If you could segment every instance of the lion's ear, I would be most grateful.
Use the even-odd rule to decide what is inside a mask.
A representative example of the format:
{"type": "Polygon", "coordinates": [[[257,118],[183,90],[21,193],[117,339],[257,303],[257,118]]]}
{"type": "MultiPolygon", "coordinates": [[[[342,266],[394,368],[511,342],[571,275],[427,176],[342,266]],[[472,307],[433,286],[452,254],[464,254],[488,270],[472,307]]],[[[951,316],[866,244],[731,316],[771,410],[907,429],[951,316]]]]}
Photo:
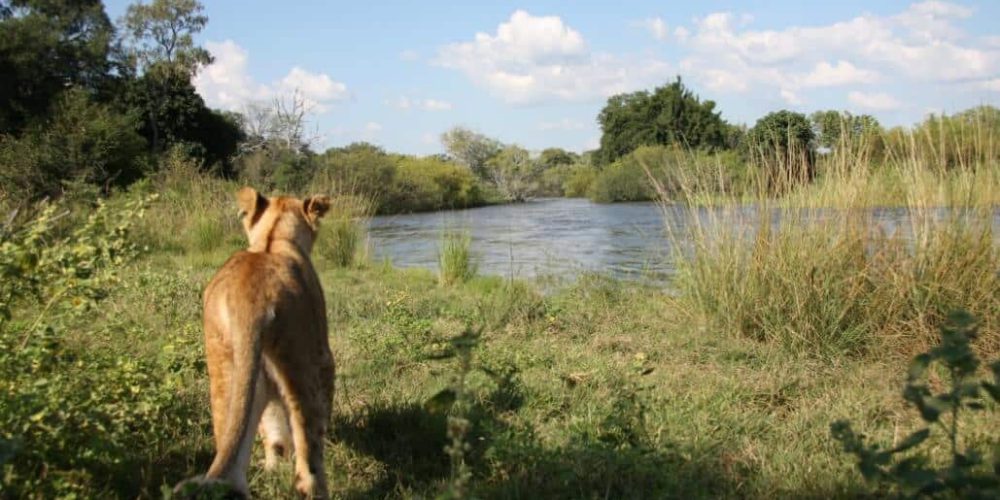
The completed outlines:
{"type": "Polygon", "coordinates": [[[308,198],[303,202],[304,212],[309,219],[314,222],[327,213],[331,205],[331,201],[329,197],[322,195],[317,195],[308,198]]]}
{"type": "Polygon", "coordinates": [[[237,194],[237,202],[239,210],[241,216],[250,218],[251,225],[256,221],[267,207],[268,200],[251,187],[242,187],[237,194]]]}

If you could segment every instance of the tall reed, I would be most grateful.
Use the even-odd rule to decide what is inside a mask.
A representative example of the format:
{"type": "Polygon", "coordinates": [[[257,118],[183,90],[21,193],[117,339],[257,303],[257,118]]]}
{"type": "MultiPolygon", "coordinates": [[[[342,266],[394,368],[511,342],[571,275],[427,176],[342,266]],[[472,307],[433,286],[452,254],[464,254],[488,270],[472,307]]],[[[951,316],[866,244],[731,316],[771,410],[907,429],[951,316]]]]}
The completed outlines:
{"type": "Polygon", "coordinates": [[[848,149],[855,157],[843,156],[816,181],[791,187],[781,197],[761,188],[754,198],[719,198],[711,209],[697,206],[702,195],[693,189],[682,189],[686,209],[664,204],[664,209],[683,212],[679,222],[668,224],[676,254],[678,302],[688,311],[722,331],[779,345],[797,352],[825,355],[889,350],[905,355],[927,348],[936,338],[936,330],[949,310],[963,306],[982,319],[980,348],[989,353],[1000,352],[1000,246],[995,236],[997,163],[947,169],[936,168],[918,145],[924,136],[915,135],[908,143],[913,150],[897,152],[876,168],[863,148],[848,149]],[[872,209],[884,194],[863,185],[862,179],[893,190],[892,196],[902,204],[894,220],[878,219],[872,209]]]}
{"type": "Polygon", "coordinates": [[[439,282],[444,285],[467,282],[476,275],[478,266],[471,249],[471,236],[468,231],[446,230],[442,235],[439,251],[439,282]]]}

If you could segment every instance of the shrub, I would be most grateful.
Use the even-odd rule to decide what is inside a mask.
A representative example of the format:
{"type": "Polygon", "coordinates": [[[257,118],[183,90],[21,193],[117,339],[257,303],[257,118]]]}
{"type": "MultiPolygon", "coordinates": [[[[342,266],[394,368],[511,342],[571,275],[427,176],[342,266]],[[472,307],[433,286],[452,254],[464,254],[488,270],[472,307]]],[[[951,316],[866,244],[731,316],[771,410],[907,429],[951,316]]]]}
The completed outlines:
{"type": "Polygon", "coordinates": [[[607,166],[596,175],[590,188],[588,195],[595,202],[604,203],[630,201],[647,201],[655,198],[656,192],[646,172],[640,164],[630,155],[607,166]]]}
{"type": "Polygon", "coordinates": [[[83,89],[70,88],[56,99],[50,118],[34,123],[25,130],[20,137],[0,136],[0,183],[7,196],[23,199],[30,199],[45,195],[51,196],[61,194],[63,181],[76,180],[103,185],[112,183],[123,184],[137,180],[145,173],[146,163],[143,154],[147,144],[137,131],[137,121],[133,116],[119,113],[106,106],[93,103],[83,89]]]}
{"type": "Polygon", "coordinates": [[[405,157],[398,160],[396,171],[390,187],[379,207],[379,212],[386,213],[412,212],[469,207],[482,204],[483,200],[478,181],[469,169],[432,157],[419,158],[405,157]]]}
{"type": "MultiPolygon", "coordinates": [[[[108,497],[120,486],[134,491],[142,476],[152,472],[138,455],[148,452],[150,457],[172,446],[177,429],[187,426],[193,417],[186,405],[178,404],[177,394],[183,384],[168,371],[192,368],[165,354],[163,366],[84,346],[70,334],[82,324],[94,325],[94,305],[120,286],[122,268],[139,250],[129,236],[134,221],[141,218],[148,198],[132,197],[116,211],[101,203],[64,239],[53,234],[55,219],[60,216],[60,205],[45,205],[21,227],[4,227],[0,249],[0,380],[0,465],[3,469],[0,496],[13,498],[108,497]],[[134,443],[143,442],[141,454],[134,443]]],[[[102,332],[91,329],[87,341],[93,342],[102,332]]]]}
{"type": "Polygon", "coordinates": [[[1000,360],[991,365],[994,383],[975,379],[979,361],[969,343],[977,337],[977,326],[973,317],[962,311],[951,314],[941,329],[941,344],[913,358],[902,397],[918,410],[926,426],[912,433],[896,446],[885,448],[876,443],[867,444],[863,435],[856,434],[847,420],[836,421],[830,427],[832,435],[842,445],[844,452],[854,455],[859,470],[865,479],[908,497],[943,496],[950,494],[957,498],[995,498],[1000,495],[1000,449],[996,453],[991,464],[987,464],[982,452],[974,448],[960,449],[960,416],[967,411],[986,411],[982,396],[988,396],[995,403],[1000,403],[1000,360]],[[943,432],[949,445],[950,464],[936,468],[928,453],[913,454],[900,460],[895,459],[915,450],[931,437],[931,429],[936,426],[943,432]],[[934,395],[927,373],[935,363],[941,364],[951,388],[934,395]]]}
{"type": "Polygon", "coordinates": [[[562,187],[563,195],[567,197],[576,198],[586,197],[590,191],[593,184],[598,174],[597,169],[586,165],[578,165],[570,168],[565,177],[562,187]]]}

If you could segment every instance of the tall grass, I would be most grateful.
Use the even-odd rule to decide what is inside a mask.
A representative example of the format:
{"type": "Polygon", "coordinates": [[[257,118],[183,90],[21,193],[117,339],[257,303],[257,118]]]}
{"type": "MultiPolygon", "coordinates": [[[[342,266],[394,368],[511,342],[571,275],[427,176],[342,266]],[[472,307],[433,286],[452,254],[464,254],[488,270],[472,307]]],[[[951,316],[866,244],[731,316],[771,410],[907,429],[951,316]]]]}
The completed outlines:
{"type": "Polygon", "coordinates": [[[476,275],[478,267],[471,249],[471,236],[468,231],[447,230],[443,233],[439,249],[439,282],[443,285],[449,285],[467,282],[476,275]]]}
{"type": "Polygon", "coordinates": [[[325,219],[320,223],[320,232],[317,238],[316,248],[320,256],[336,267],[348,267],[365,264],[369,261],[370,255],[366,228],[368,219],[374,211],[375,203],[369,198],[350,195],[341,195],[334,198],[332,206],[325,219]]]}
{"type": "MultiPolygon", "coordinates": [[[[1000,352],[1000,249],[993,230],[999,165],[992,164],[946,169],[934,168],[932,160],[919,155],[918,136],[907,144],[914,150],[896,152],[876,170],[863,148],[848,149],[854,156],[833,157],[818,181],[789,189],[783,197],[775,198],[772,191],[760,189],[755,197],[717,197],[713,208],[698,207],[700,194],[694,188],[683,191],[688,202],[682,222],[669,227],[675,242],[678,300],[689,311],[724,332],[776,344],[793,351],[821,355],[886,351],[907,355],[932,345],[941,322],[949,310],[964,306],[983,320],[979,347],[989,353],[1000,352]],[[879,189],[889,189],[893,200],[901,204],[897,225],[877,220],[871,207],[878,206],[886,194],[879,189]]],[[[677,196],[658,185],[662,196],[677,196]]]]}

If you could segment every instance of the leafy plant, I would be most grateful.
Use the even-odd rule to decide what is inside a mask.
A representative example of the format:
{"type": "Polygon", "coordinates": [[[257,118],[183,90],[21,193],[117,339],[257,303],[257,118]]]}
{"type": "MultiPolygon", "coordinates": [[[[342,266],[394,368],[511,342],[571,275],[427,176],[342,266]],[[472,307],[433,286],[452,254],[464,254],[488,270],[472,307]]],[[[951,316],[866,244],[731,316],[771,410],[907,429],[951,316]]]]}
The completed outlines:
{"type": "Polygon", "coordinates": [[[990,468],[980,450],[960,447],[959,430],[960,415],[965,411],[984,411],[983,394],[1000,403],[1000,360],[990,366],[995,382],[979,381],[976,376],[980,362],[969,344],[977,335],[976,319],[962,310],[951,314],[941,329],[941,344],[913,359],[902,396],[918,410],[927,426],[912,433],[896,446],[885,449],[877,443],[867,444],[864,436],[854,432],[849,422],[841,420],[831,424],[831,434],[843,447],[844,451],[856,457],[859,469],[864,478],[897,490],[903,497],[944,496],[950,493],[963,498],[996,498],[1000,493],[1000,452],[996,453],[990,468]],[[951,461],[945,466],[936,468],[926,454],[917,454],[896,460],[897,456],[914,449],[929,440],[933,426],[941,429],[949,443],[951,461]],[[950,389],[935,394],[927,379],[928,372],[935,363],[939,363],[947,373],[950,389]]]}
{"type": "Polygon", "coordinates": [[[444,451],[449,457],[451,465],[450,479],[447,490],[443,493],[442,498],[455,499],[465,498],[468,485],[472,475],[471,470],[465,460],[466,454],[472,449],[466,438],[471,430],[472,424],[468,417],[469,407],[466,384],[467,378],[473,370],[473,351],[477,345],[481,331],[466,329],[463,333],[449,341],[450,349],[434,357],[441,358],[457,356],[459,361],[459,369],[452,384],[436,394],[425,403],[425,409],[431,412],[448,412],[447,423],[447,436],[450,441],[444,451]]]}

